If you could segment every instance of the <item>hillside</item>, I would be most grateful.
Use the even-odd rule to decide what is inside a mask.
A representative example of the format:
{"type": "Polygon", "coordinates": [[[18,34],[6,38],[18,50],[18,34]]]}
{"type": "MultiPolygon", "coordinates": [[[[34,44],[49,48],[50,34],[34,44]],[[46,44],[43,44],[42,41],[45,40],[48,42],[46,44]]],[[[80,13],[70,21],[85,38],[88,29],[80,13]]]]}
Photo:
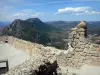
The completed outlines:
{"type": "MultiPolygon", "coordinates": [[[[70,29],[76,26],[80,21],[52,21],[50,22],[46,22],[46,23],[51,25],[62,30],[65,30],[70,31],[70,29]]],[[[99,31],[100,33],[100,21],[87,21],[88,27],[88,34],[96,34],[100,35],[99,31]]]]}
{"type": "Polygon", "coordinates": [[[18,19],[15,20],[9,25],[3,28],[1,35],[5,35],[14,36],[21,39],[33,41],[35,40],[32,38],[36,38],[37,34],[37,32],[32,23],[18,19]]]}
{"type": "Polygon", "coordinates": [[[26,20],[24,20],[33,24],[35,29],[41,33],[46,33],[51,31],[56,30],[56,28],[52,26],[41,21],[40,19],[36,18],[30,18],[26,20]]]}
{"type": "Polygon", "coordinates": [[[48,25],[48,24],[43,23],[40,19],[36,18],[29,18],[31,19],[23,20],[17,19],[13,21],[10,25],[4,27],[1,32],[1,35],[5,35],[12,36],[25,40],[33,42],[42,43],[40,44],[45,44],[49,42],[50,42],[49,39],[49,37],[47,33],[50,31],[55,30],[57,29],[53,27],[48,25]]]}

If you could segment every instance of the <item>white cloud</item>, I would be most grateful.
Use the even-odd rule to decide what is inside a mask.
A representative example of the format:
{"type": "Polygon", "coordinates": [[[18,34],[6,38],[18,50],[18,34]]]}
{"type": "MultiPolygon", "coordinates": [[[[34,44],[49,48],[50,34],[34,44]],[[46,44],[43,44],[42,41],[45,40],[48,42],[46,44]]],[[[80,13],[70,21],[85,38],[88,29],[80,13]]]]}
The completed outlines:
{"type": "Polygon", "coordinates": [[[81,13],[89,10],[90,9],[92,8],[88,7],[65,7],[67,8],[58,9],[58,12],[55,14],[57,14],[70,13],[81,13]]]}
{"type": "Polygon", "coordinates": [[[99,14],[100,16],[100,12],[96,11],[90,11],[92,12],[88,12],[87,15],[90,15],[99,14]]]}
{"type": "Polygon", "coordinates": [[[34,11],[31,9],[25,9],[23,10],[22,10],[18,12],[13,15],[15,17],[26,17],[31,16],[34,11]]]}
{"type": "Polygon", "coordinates": [[[86,14],[87,15],[94,15],[92,14],[96,15],[94,14],[100,14],[100,12],[94,11],[93,12],[93,8],[89,7],[65,7],[67,8],[58,9],[58,12],[53,14],[68,14],[81,15],[85,14],[84,15],[86,14]]]}
{"type": "Polygon", "coordinates": [[[42,13],[44,12],[35,12],[34,10],[30,9],[26,9],[24,10],[23,10],[14,14],[13,16],[15,17],[22,18],[23,18],[36,17],[38,17],[44,14],[42,13]]]}
{"type": "Polygon", "coordinates": [[[14,14],[13,16],[16,17],[23,17],[28,15],[29,14],[19,12],[19,13],[14,14]]]}
{"type": "Polygon", "coordinates": [[[24,11],[16,13],[13,15],[13,19],[21,19],[26,20],[24,19],[31,18],[38,17],[44,14],[41,12],[36,12],[32,11],[34,12],[30,11],[30,12],[26,10],[24,10],[24,11]]]}
{"type": "Polygon", "coordinates": [[[0,13],[0,21],[11,21],[15,19],[23,19],[24,20],[28,18],[39,17],[44,14],[42,13],[44,12],[37,12],[31,9],[27,9],[21,10],[17,12],[18,11],[8,10],[3,10],[5,9],[2,10],[1,8],[0,13]]]}
{"type": "Polygon", "coordinates": [[[41,15],[43,15],[45,14],[41,12],[37,12],[31,16],[36,17],[37,17],[41,15]]]}
{"type": "Polygon", "coordinates": [[[2,6],[4,7],[0,7],[0,21],[7,21],[11,19],[13,12],[12,10],[15,8],[12,6],[2,6]]]}

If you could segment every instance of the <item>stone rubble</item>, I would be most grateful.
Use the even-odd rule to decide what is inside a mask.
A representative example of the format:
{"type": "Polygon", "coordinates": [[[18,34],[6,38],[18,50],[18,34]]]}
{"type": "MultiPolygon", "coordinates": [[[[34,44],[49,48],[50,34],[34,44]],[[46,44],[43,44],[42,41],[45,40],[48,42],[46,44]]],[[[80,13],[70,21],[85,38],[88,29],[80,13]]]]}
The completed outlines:
{"type": "Polygon", "coordinates": [[[57,71],[56,71],[58,67],[56,60],[51,61],[46,58],[44,58],[41,56],[40,56],[34,55],[36,56],[32,56],[31,58],[21,65],[18,66],[11,69],[9,69],[11,70],[4,75],[44,75],[42,74],[49,75],[53,75],[53,73],[57,73],[57,71]],[[49,74],[50,73],[52,74],[49,74]]]}

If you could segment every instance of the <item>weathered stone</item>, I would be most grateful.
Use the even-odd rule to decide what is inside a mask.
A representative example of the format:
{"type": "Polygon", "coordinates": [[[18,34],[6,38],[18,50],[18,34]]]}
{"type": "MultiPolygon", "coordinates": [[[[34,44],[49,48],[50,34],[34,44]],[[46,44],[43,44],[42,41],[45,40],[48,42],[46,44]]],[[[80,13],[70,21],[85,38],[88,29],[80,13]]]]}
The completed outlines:
{"type": "Polygon", "coordinates": [[[76,31],[73,31],[72,34],[75,35],[77,34],[76,31]]]}
{"type": "Polygon", "coordinates": [[[81,37],[79,38],[80,42],[84,43],[88,43],[88,42],[85,37],[81,37]]]}
{"type": "Polygon", "coordinates": [[[80,37],[78,33],[76,35],[76,39],[80,39],[78,38],[80,37]]]}
{"type": "Polygon", "coordinates": [[[79,27],[78,32],[85,32],[85,29],[84,28],[80,28],[79,27]]]}
{"type": "Polygon", "coordinates": [[[80,32],[80,36],[82,37],[83,36],[84,38],[85,34],[84,32],[80,32]]]}
{"type": "Polygon", "coordinates": [[[99,54],[97,53],[90,53],[90,55],[95,57],[99,57],[99,54]]]}
{"type": "Polygon", "coordinates": [[[85,21],[83,21],[77,25],[77,28],[87,28],[87,25],[85,21]]]}
{"type": "Polygon", "coordinates": [[[53,60],[52,62],[47,59],[46,59],[42,57],[35,57],[37,58],[32,58],[21,65],[18,66],[12,69],[5,74],[6,75],[51,75],[52,74],[53,75],[53,73],[57,74],[57,71],[58,65],[56,60],[53,60]]]}
{"type": "Polygon", "coordinates": [[[82,49],[75,49],[76,52],[82,52],[84,50],[82,49]]]}
{"type": "Polygon", "coordinates": [[[77,28],[73,28],[70,30],[75,31],[77,30],[77,28]]]}
{"type": "Polygon", "coordinates": [[[72,56],[71,52],[70,54],[69,52],[66,57],[69,58],[73,57],[72,56]]]}
{"type": "Polygon", "coordinates": [[[69,39],[73,39],[73,34],[71,32],[69,35],[69,39]]]}

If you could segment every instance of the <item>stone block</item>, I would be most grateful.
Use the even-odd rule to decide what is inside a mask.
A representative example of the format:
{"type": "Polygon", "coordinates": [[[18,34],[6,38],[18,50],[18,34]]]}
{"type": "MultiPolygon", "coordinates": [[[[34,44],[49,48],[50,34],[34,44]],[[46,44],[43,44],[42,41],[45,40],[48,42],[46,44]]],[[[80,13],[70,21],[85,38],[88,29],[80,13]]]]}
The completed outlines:
{"type": "Polygon", "coordinates": [[[82,52],[84,50],[82,49],[75,49],[76,52],[82,52]]]}

